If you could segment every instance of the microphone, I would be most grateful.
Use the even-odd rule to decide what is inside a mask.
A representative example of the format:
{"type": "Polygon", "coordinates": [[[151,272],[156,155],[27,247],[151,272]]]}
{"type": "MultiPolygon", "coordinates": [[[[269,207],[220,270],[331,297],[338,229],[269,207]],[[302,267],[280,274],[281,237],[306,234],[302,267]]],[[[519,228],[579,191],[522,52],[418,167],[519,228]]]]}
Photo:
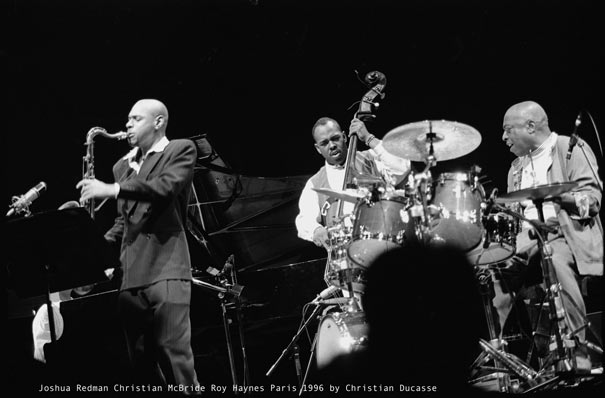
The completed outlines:
{"type": "Polygon", "coordinates": [[[580,111],[576,119],[574,129],[572,134],[570,138],[566,159],[569,160],[571,156],[573,148],[575,147],[578,141],[579,136],[578,138],[577,130],[581,123],[581,117],[582,111],[580,111]]]}
{"type": "Polygon", "coordinates": [[[331,296],[335,293],[340,290],[340,288],[332,285],[323,290],[320,294],[317,295],[315,299],[310,303],[312,304],[317,304],[331,296]]]}
{"type": "Polygon", "coordinates": [[[18,213],[23,211],[35,200],[40,196],[41,192],[45,191],[47,187],[46,182],[39,182],[36,186],[32,188],[23,195],[19,197],[14,196],[12,205],[11,203],[11,208],[6,215],[8,217],[12,216],[16,212],[18,213]]]}

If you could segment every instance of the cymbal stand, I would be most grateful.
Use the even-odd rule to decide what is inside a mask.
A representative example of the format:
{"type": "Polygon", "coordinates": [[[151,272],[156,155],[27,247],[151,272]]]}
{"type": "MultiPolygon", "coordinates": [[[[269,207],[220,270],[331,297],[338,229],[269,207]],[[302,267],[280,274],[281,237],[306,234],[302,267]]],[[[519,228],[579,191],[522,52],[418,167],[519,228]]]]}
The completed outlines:
{"type": "Polygon", "coordinates": [[[572,350],[574,344],[570,337],[569,329],[566,323],[566,311],[562,303],[562,290],[557,278],[552,261],[552,249],[547,240],[547,236],[551,229],[544,224],[544,217],[542,207],[544,199],[533,199],[534,204],[538,212],[540,224],[532,222],[534,237],[537,241],[541,256],[541,268],[543,279],[546,287],[551,321],[556,321],[556,327],[554,331],[554,338],[556,346],[555,373],[558,375],[571,373],[574,368],[572,350]]]}
{"type": "MultiPolygon", "coordinates": [[[[556,230],[545,224],[542,206],[544,199],[532,199],[538,211],[539,220],[530,220],[509,208],[496,204],[496,208],[519,219],[530,223],[533,228],[531,237],[537,241],[541,256],[541,268],[543,280],[546,287],[546,299],[548,303],[550,319],[556,322],[554,330],[554,342],[555,350],[551,354],[551,360],[544,363],[539,373],[543,373],[554,362],[555,375],[552,379],[534,387],[526,392],[535,390],[559,381],[562,377],[573,375],[574,365],[575,360],[572,349],[578,343],[572,339],[577,333],[590,325],[586,317],[584,316],[584,325],[571,332],[566,322],[567,312],[563,305],[563,295],[567,294],[570,303],[577,307],[570,298],[568,293],[561,288],[555,272],[552,260],[552,249],[547,240],[548,233],[556,230]]],[[[588,348],[602,353],[602,348],[590,343],[584,343],[588,348]]]]}
{"type": "Polygon", "coordinates": [[[434,147],[433,143],[437,136],[432,129],[432,122],[429,120],[429,132],[425,135],[429,145],[428,154],[425,160],[426,166],[422,173],[414,176],[415,183],[415,187],[419,192],[421,212],[416,205],[411,210],[412,215],[416,220],[421,217],[421,222],[416,225],[416,234],[422,243],[426,244],[440,240],[441,238],[436,236],[432,236],[430,232],[430,219],[428,199],[428,185],[431,181],[431,177],[430,168],[436,166],[437,160],[434,154],[434,147]]]}
{"type": "MultiPolygon", "coordinates": [[[[537,372],[514,355],[506,352],[506,347],[507,343],[504,339],[500,339],[497,335],[493,316],[491,301],[491,294],[493,286],[491,275],[491,271],[486,267],[476,267],[475,269],[478,280],[484,310],[486,317],[490,339],[488,342],[480,338],[480,345],[483,351],[477,358],[471,366],[471,369],[484,370],[488,370],[494,373],[498,383],[498,388],[500,392],[506,393],[517,392],[519,388],[519,384],[512,384],[509,372],[514,374],[531,386],[536,385],[537,372]],[[494,367],[488,367],[484,366],[492,358],[494,367]]],[[[469,381],[470,385],[486,381],[494,377],[489,375],[476,378],[469,381]]]]}
{"type": "MultiPolygon", "coordinates": [[[[436,165],[436,159],[432,154],[427,157],[425,169],[420,173],[414,174],[414,189],[417,193],[418,199],[414,201],[419,203],[415,203],[410,209],[410,214],[414,219],[420,221],[415,223],[415,229],[416,237],[423,243],[429,244],[434,238],[430,233],[430,215],[428,210],[429,206],[429,199],[428,189],[432,179],[430,171],[430,168],[436,165]]],[[[431,145],[431,152],[432,150],[432,143],[431,145]]]]}

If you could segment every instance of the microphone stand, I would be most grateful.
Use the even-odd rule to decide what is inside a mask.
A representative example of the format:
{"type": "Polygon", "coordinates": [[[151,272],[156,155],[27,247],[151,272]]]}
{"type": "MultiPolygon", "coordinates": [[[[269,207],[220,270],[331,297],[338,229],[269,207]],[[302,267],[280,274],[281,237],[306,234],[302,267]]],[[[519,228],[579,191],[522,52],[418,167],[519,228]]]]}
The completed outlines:
{"type": "MultiPolygon", "coordinates": [[[[246,352],[244,344],[241,320],[242,320],[240,311],[239,300],[243,287],[235,283],[230,285],[225,278],[220,280],[221,286],[217,286],[203,281],[196,278],[192,278],[192,283],[198,286],[217,292],[220,300],[227,350],[231,373],[233,385],[240,385],[238,379],[230,330],[230,326],[231,321],[228,316],[227,305],[234,301],[237,314],[238,324],[238,329],[240,340],[244,371],[244,375],[243,386],[246,386],[249,380],[246,352]]],[[[232,277],[235,278],[232,273],[232,277]]]]}
{"type": "MultiPolygon", "coordinates": [[[[586,153],[584,146],[585,142],[578,136],[577,131],[581,123],[581,118],[582,112],[581,110],[576,119],[573,133],[570,139],[570,146],[568,150],[567,157],[567,162],[568,164],[572,154],[573,145],[579,146],[582,152],[584,157],[590,168],[594,178],[602,195],[603,189],[602,184],[591,162],[586,153]]],[[[592,117],[589,112],[587,112],[592,121],[594,126],[594,121],[592,117]]],[[[598,134],[596,135],[600,147],[600,142],[598,134]]],[[[602,155],[602,148],[601,153],[602,155]]],[[[595,160],[596,162],[596,155],[595,160]]],[[[595,127],[596,132],[596,126],[595,127]]]]}
{"type": "Polygon", "coordinates": [[[274,372],[276,368],[283,360],[289,353],[290,351],[294,349],[294,358],[296,363],[296,367],[297,375],[299,383],[302,383],[302,376],[300,372],[301,369],[298,354],[298,347],[297,342],[301,335],[308,325],[317,315],[321,309],[321,305],[316,305],[316,307],[312,313],[304,323],[299,329],[291,341],[265,375],[268,377],[274,372]]]}

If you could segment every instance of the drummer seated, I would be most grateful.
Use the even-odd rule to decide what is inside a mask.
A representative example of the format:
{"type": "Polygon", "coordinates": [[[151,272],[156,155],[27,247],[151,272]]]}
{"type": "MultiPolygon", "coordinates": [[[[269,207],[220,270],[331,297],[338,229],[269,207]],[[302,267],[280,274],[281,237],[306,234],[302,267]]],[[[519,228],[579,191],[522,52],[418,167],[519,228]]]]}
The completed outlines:
{"type": "MultiPolygon", "coordinates": [[[[493,272],[495,295],[493,299],[494,307],[497,311],[499,320],[496,324],[499,329],[499,335],[501,339],[506,340],[510,337],[510,330],[520,331],[523,336],[529,339],[538,358],[542,361],[555,352],[552,344],[552,333],[554,325],[550,318],[549,305],[543,280],[539,255],[532,257],[528,260],[516,256],[511,259],[492,268],[493,272]],[[512,309],[514,308],[515,318],[511,319],[512,309]]],[[[576,373],[589,373],[592,367],[590,356],[586,347],[578,345],[574,350],[574,355],[576,363],[576,373]]]]}

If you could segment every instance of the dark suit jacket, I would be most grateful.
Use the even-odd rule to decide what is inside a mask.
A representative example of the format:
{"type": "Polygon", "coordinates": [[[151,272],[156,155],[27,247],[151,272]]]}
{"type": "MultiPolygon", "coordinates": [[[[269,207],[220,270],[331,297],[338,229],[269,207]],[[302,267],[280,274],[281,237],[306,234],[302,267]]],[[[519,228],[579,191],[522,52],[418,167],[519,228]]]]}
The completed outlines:
{"type": "Polygon", "coordinates": [[[142,165],[138,176],[129,165],[127,159],[120,159],[113,167],[114,179],[120,186],[117,204],[119,214],[113,227],[104,235],[109,242],[121,243],[120,261],[122,268],[122,289],[145,286],[165,279],[191,279],[191,270],[188,246],[184,227],[186,222],[188,202],[197,154],[195,144],[189,140],[178,139],[170,141],[163,152],[150,153],[142,165]]]}

